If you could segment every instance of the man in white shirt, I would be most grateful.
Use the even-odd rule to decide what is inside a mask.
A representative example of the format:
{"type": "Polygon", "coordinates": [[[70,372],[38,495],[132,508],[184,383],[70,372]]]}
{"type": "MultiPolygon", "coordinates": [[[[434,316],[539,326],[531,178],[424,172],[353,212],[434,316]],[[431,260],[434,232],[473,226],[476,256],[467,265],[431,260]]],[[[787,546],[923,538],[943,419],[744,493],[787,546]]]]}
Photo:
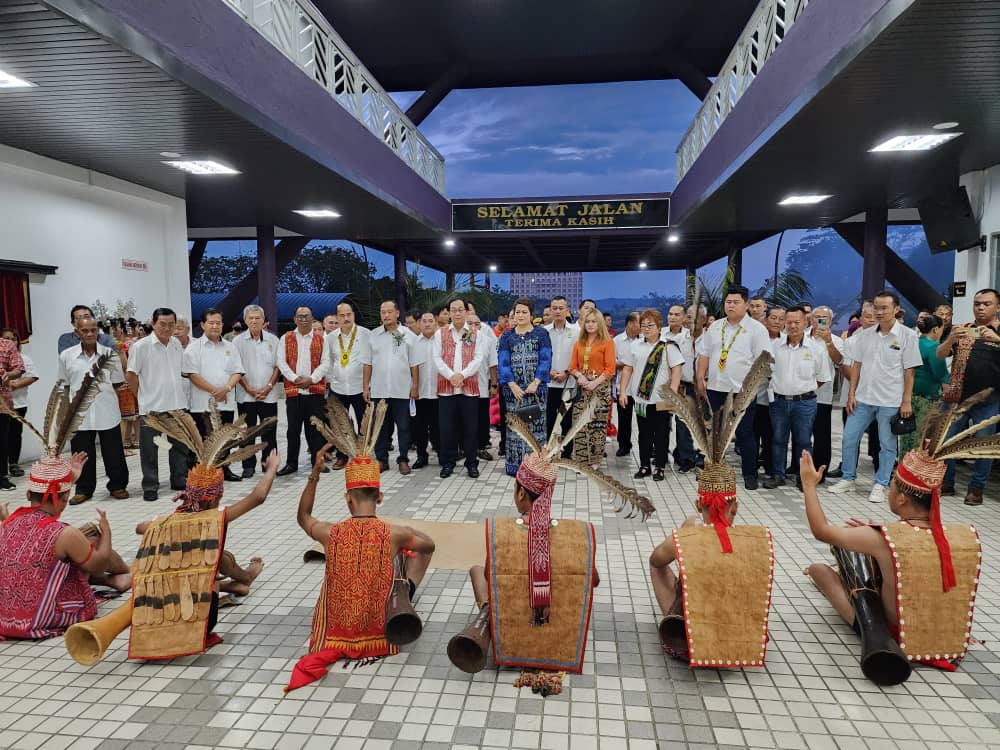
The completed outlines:
{"type": "Polygon", "coordinates": [[[761,295],[750,298],[748,311],[751,317],[764,325],[768,310],[766,301],[761,295]]]}
{"type": "Polygon", "coordinates": [[[419,317],[421,333],[415,345],[416,355],[420,361],[418,398],[416,402],[416,414],[412,421],[412,440],[417,453],[417,459],[411,468],[418,469],[426,467],[429,462],[428,444],[440,456],[440,443],[437,386],[438,373],[433,358],[435,334],[438,329],[436,318],[430,311],[423,311],[419,317]]]}
{"type": "MultiPolygon", "coordinates": [[[[753,428],[759,452],[759,462],[763,465],[765,477],[773,478],[774,470],[772,463],[773,453],[773,429],[770,412],[770,379],[767,380],[758,392],[753,411],[754,415],[753,428]]],[[[767,330],[772,344],[783,339],[784,335],[786,311],[780,307],[772,307],[767,312],[763,322],[767,330]]],[[[797,468],[797,462],[793,461],[792,466],[797,468]]]]}
{"type": "MultiPolygon", "coordinates": [[[[574,347],[579,335],[579,327],[575,324],[567,322],[568,306],[566,298],[562,296],[555,296],[550,303],[552,322],[544,327],[549,333],[552,350],[552,362],[548,389],[546,434],[550,434],[555,424],[565,389],[575,389],[575,379],[568,373],[574,347]]],[[[571,410],[567,409],[562,422],[564,435],[571,422],[571,410]]],[[[571,444],[564,447],[564,455],[570,455],[571,444]]]]}
{"type": "Polygon", "coordinates": [[[491,461],[495,458],[490,452],[490,400],[497,393],[498,373],[498,340],[490,325],[483,325],[471,302],[469,306],[471,310],[466,319],[470,329],[485,340],[485,350],[478,376],[479,388],[477,424],[477,455],[480,460],[491,461]]]}
{"type": "MultiPolygon", "coordinates": [[[[234,338],[233,343],[238,352],[245,371],[237,388],[236,396],[238,413],[243,416],[247,425],[253,427],[271,417],[277,417],[278,407],[278,396],[276,385],[281,374],[276,364],[279,341],[276,336],[265,330],[265,312],[260,306],[251,304],[244,308],[243,315],[246,330],[234,338]]],[[[261,466],[272,452],[277,450],[276,426],[264,431],[261,437],[266,446],[260,458],[261,466]]],[[[257,455],[246,458],[242,463],[242,479],[253,478],[256,469],[257,455]]]]}
{"type": "MultiPolygon", "coordinates": [[[[728,289],[724,304],[726,316],[712,323],[697,344],[696,386],[703,397],[707,398],[713,410],[718,411],[724,403],[728,394],[738,392],[746,375],[760,354],[769,349],[769,336],[766,328],[747,314],[749,293],[745,287],[735,286],[728,289]]],[[[739,422],[736,435],[742,466],[742,472],[746,489],[755,491],[758,487],[758,447],[753,430],[753,412],[748,409],[739,422]]]]}
{"type": "Polygon", "coordinates": [[[801,306],[792,306],[785,314],[786,337],[773,339],[770,345],[774,360],[770,391],[774,399],[770,406],[770,418],[773,432],[772,477],[764,481],[764,488],[771,489],[784,486],[789,436],[791,434],[793,459],[804,451],[812,452],[812,432],[817,410],[817,391],[820,385],[832,381],[833,373],[823,347],[811,338],[804,335],[805,311],[801,306]]]}
{"type": "MultiPolygon", "coordinates": [[[[817,413],[813,429],[813,456],[814,466],[829,466],[832,458],[832,413],[836,375],[840,367],[845,361],[844,353],[845,343],[839,336],[833,336],[831,330],[833,310],[825,305],[814,308],[814,323],[811,336],[812,340],[822,348],[828,369],[833,376],[830,381],[823,383],[817,391],[817,413]]],[[[820,484],[825,480],[825,476],[820,479],[820,484]]],[[[795,464],[794,454],[791,461],[795,464]]]]}
{"type": "Polygon", "coordinates": [[[612,397],[617,405],[618,431],[617,439],[618,445],[616,456],[620,457],[630,455],[632,448],[632,428],[634,404],[634,397],[626,394],[626,403],[624,407],[619,399],[622,369],[627,366],[632,367],[632,347],[639,338],[639,314],[636,310],[626,315],[625,330],[613,338],[616,356],[616,374],[613,382],[612,397]]]}
{"type": "Polygon", "coordinates": [[[388,452],[393,430],[396,429],[399,448],[397,463],[400,474],[407,475],[411,473],[408,455],[411,444],[411,424],[410,401],[416,401],[419,394],[419,357],[416,346],[417,339],[410,330],[400,324],[400,311],[396,301],[385,301],[379,306],[382,325],[371,332],[370,343],[363,361],[363,391],[366,402],[386,400],[388,411],[375,447],[375,453],[383,472],[388,470],[388,452]]]}
{"type": "MultiPolygon", "coordinates": [[[[0,330],[0,337],[9,340],[19,350],[23,366],[21,374],[10,379],[8,384],[11,389],[12,408],[22,418],[26,416],[28,405],[28,388],[39,379],[38,372],[31,358],[21,350],[19,335],[14,328],[7,327],[0,330]]],[[[21,422],[12,418],[6,421],[10,424],[7,436],[7,454],[10,477],[20,477],[24,475],[24,470],[18,466],[22,445],[23,426],[21,422]]],[[[4,456],[0,455],[0,469],[2,469],[4,456]]],[[[0,430],[4,429],[3,420],[0,418],[0,430]]],[[[3,443],[3,435],[0,435],[0,447],[3,443]]]]}
{"type": "Polygon", "coordinates": [[[854,363],[849,371],[850,379],[847,408],[849,415],[842,438],[842,453],[843,479],[830,489],[832,493],[841,494],[855,489],[860,438],[873,420],[878,423],[880,448],[879,465],[868,499],[874,503],[883,502],[891,479],[897,452],[897,440],[891,429],[891,419],[898,414],[904,418],[912,415],[911,397],[916,368],[923,365],[915,332],[896,321],[895,315],[899,307],[898,297],[891,291],[882,291],[874,297],[873,304],[877,325],[857,333],[849,341],[849,357],[854,363]]]}
{"type": "Polygon", "coordinates": [[[79,318],[75,323],[75,331],[80,343],[65,349],[59,356],[58,379],[69,385],[71,401],[79,390],[86,375],[90,373],[100,356],[111,355],[110,372],[102,372],[98,394],[85,413],[81,425],[71,440],[71,453],[85,452],[88,457],[77,480],[75,494],[68,502],[73,505],[79,504],[93,497],[96,486],[96,441],[100,440],[102,457],[107,479],[107,489],[114,499],[125,499],[129,497],[127,489],[129,478],[120,429],[121,418],[115,386],[125,381],[117,351],[97,343],[99,330],[97,322],[92,318],[79,318]]]}
{"type": "MultiPolygon", "coordinates": [[[[160,433],[146,424],[145,416],[151,412],[178,410],[186,410],[188,406],[182,375],[184,349],[178,340],[172,336],[176,323],[176,314],[170,308],[157,308],[152,315],[153,335],[146,336],[131,345],[129,352],[126,380],[131,391],[137,394],[141,422],[140,437],[140,457],[144,501],[154,501],[158,499],[159,480],[158,469],[158,448],[153,439],[160,433]]],[[[188,450],[181,444],[169,438],[171,447],[169,451],[170,485],[172,490],[181,491],[185,489],[190,456],[188,450]]]]}
{"type": "MultiPolygon", "coordinates": [[[[667,341],[674,341],[685,360],[682,369],[681,386],[682,392],[691,393],[694,387],[695,349],[694,340],[689,330],[684,327],[685,311],[683,305],[674,305],[669,308],[666,326],[661,330],[661,338],[667,341]]],[[[675,446],[673,454],[674,461],[680,473],[687,473],[696,466],[696,456],[694,444],[690,431],[682,420],[675,418],[676,432],[675,446]]]]}
{"type": "MultiPolygon", "coordinates": [[[[223,338],[224,321],[221,312],[210,306],[203,311],[200,322],[204,335],[196,339],[185,349],[181,373],[192,383],[189,407],[203,439],[211,432],[210,402],[214,401],[224,424],[235,422],[236,403],[235,390],[245,372],[238,351],[232,342],[223,338]]],[[[228,465],[224,467],[225,481],[241,481],[228,465]]]]}
{"type": "Polygon", "coordinates": [[[327,335],[338,330],[340,324],[339,321],[339,316],[336,312],[325,315],[322,321],[322,326],[324,335],[327,335]]]}
{"type": "Polygon", "coordinates": [[[439,425],[441,437],[441,478],[447,478],[453,473],[459,447],[465,455],[465,467],[470,478],[476,479],[479,475],[477,449],[478,423],[479,371],[484,358],[488,356],[486,339],[466,325],[467,302],[460,298],[450,301],[449,310],[452,322],[448,327],[440,329],[435,336],[434,360],[438,373],[438,391],[439,425]]]}
{"type": "Polygon", "coordinates": [[[323,438],[310,420],[313,415],[323,420],[327,387],[326,378],[329,368],[329,350],[321,326],[319,331],[314,330],[314,320],[312,311],[307,305],[296,308],[294,317],[296,328],[284,334],[279,340],[277,356],[277,365],[284,379],[287,427],[285,466],[277,472],[278,477],[297,473],[301,442],[301,435],[304,428],[311,465],[315,464],[316,453],[324,446],[323,438]]]}
{"type": "MultiPolygon", "coordinates": [[[[353,411],[356,422],[360,426],[366,407],[363,391],[363,362],[367,357],[367,350],[370,345],[370,331],[356,323],[356,313],[351,303],[343,301],[337,305],[339,328],[327,335],[327,346],[330,353],[330,387],[333,394],[344,406],[348,411],[353,411]]],[[[347,464],[348,456],[338,451],[336,462],[331,467],[335,470],[342,470],[347,464]]]]}

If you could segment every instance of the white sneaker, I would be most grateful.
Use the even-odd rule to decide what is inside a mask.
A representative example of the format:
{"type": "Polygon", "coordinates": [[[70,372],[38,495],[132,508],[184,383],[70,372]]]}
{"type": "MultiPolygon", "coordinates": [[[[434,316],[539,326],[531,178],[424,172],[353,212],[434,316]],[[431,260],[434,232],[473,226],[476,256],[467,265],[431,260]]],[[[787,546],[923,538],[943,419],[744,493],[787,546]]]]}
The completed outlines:
{"type": "Polygon", "coordinates": [[[877,483],[873,485],[867,500],[871,503],[878,504],[886,502],[886,494],[885,492],[886,488],[877,483]]]}
{"type": "Polygon", "coordinates": [[[856,484],[854,480],[842,479],[828,490],[833,494],[843,494],[854,491],[856,488],[856,484]]]}

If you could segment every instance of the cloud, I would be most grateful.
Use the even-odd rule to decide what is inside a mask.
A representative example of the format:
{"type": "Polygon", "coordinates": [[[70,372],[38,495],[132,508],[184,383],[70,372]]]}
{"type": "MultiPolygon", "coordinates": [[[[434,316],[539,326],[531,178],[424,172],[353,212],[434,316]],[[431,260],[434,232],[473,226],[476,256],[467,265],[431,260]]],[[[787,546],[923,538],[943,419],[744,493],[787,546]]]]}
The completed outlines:
{"type": "Polygon", "coordinates": [[[590,171],[579,169],[563,172],[534,168],[510,171],[483,170],[479,164],[477,168],[448,170],[449,194],[455,197],[500,197],[577,195],[590,194],[619,194],[669,191],[674,183],[675,175],[673,167],[624,170],[590,171]]]}

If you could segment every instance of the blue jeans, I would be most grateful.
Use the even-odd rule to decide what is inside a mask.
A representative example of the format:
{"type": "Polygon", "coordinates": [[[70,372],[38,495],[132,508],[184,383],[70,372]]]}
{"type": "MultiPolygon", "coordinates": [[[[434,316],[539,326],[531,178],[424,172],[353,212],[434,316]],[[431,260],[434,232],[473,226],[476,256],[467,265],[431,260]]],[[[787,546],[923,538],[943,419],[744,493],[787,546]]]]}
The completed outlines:
{"type": "Polygon", "coordinates": [[[817,411],[817,399],[795,401],[776,398],[770,406],[770,416],[772,427],[772,455],[773,475],[775,479],[785,479],[788,441],[791,433],[793,452],[791,465],[796,465],[803,449],[812,453],[812,430],[817,411]]]}
{"type": "MultiPolygon", "coordinates": [[[[758,442],[754,434],[753,425],[754,409],[747,409],[738,424],[735,436],[735,441],[740,450],[741,468],[744,479],[756,478],[758,474],[758,442]]],[[[728,393],[711,390],[707,390],[708,401],[713,411],[717,412],[725,403],[728,393]]]]}
{"type": "Polygon", "coordinates": [[[858,453],[861,438],[873,420],[877,422],[880,446],[879,467],[875,477],[875,482],[885,487],[889,486],[896,458],[897,437],[891,432],[890,421],[899,411],[898,407],[881,407],[858,402],[853,414],[849,415],[844,428],[842,443],[842,461],[843,479],[851,481],[856,480],[858,460],[858,453]]]}
{"type": "MultiPolygon", "coordinates": [[[[952,437],[970,425],[990,418],[1000,413],[1000,401],[993,400],[974,407],[952,425],[948,437],[952,437]]],[[[992,459],[978,459],[974,462],[972,475],[968,485],[969,489],[984,489],[992,468],[992,459]]],[[[955,485],[956,464],[954,460],[950,460],[945,462],[947,467],[943,482],[944,486],[951,487],[955,485]]],[[[977,432],[977,436],[989,436],[995,434],[997,429],[996,425],[992,425],[977,432]]]]}

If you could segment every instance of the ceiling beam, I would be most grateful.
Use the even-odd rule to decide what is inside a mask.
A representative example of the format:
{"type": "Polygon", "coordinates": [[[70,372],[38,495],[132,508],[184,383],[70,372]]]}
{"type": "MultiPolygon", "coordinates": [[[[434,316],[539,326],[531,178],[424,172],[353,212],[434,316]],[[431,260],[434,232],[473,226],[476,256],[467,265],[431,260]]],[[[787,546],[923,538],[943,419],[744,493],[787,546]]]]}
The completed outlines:
{"type": "Polygon", "coordinates": [[[589,241],[587,265],[588,269],[589,269],[595,266],[597,262],[597,258],[600,239],[598,236],[592,236],[589,241]]]}
{"type": "Polygon", "coordinates": [[[708,77],[685,57],[674,54],[670,54],[665,61],[665,67],[670,74],[685,85],[700,100],[704,101],[710,90],[712,84],[708,77]]]}
{"type": "MultiPolygon", "coordinates": [[[[216,307],[222,314],[223,320],[229,322],[240,320],[243,308],[258,294],[258,270],[256,264],[252,271],[234,287],[230,291],[216,307]]],[[[307,237],[285,238],[278,242],[274,249],[275,258],[274,279],[299,255],[302,250],[311,239],[307,237]]],[[[271,321],[274,325],[277,330],[277,321],[271,321]]]]}
{"type": "Polygon", "coordinates": [[[189,281],[193,281],[198,272],[202,260],[207,247],[208,239],[196,239],[193,243],[192,248],[189,254],[189,281]]]}
{"type": "Polygon", "coordinates": [[[451,90],[458,86],[468,73],[468,66],[463,63],[454,63],[441,74],[417,99],[406,111],[406,115],[414,125],[419,127],[426,117],[441,103],[451,90]]]}
{"type": "Polygon", "coordinates": [[[539,269],[546,269],[547,266],[534,246],[531,240],[523,238],[519,240],[522,247],[539,269]]]}

